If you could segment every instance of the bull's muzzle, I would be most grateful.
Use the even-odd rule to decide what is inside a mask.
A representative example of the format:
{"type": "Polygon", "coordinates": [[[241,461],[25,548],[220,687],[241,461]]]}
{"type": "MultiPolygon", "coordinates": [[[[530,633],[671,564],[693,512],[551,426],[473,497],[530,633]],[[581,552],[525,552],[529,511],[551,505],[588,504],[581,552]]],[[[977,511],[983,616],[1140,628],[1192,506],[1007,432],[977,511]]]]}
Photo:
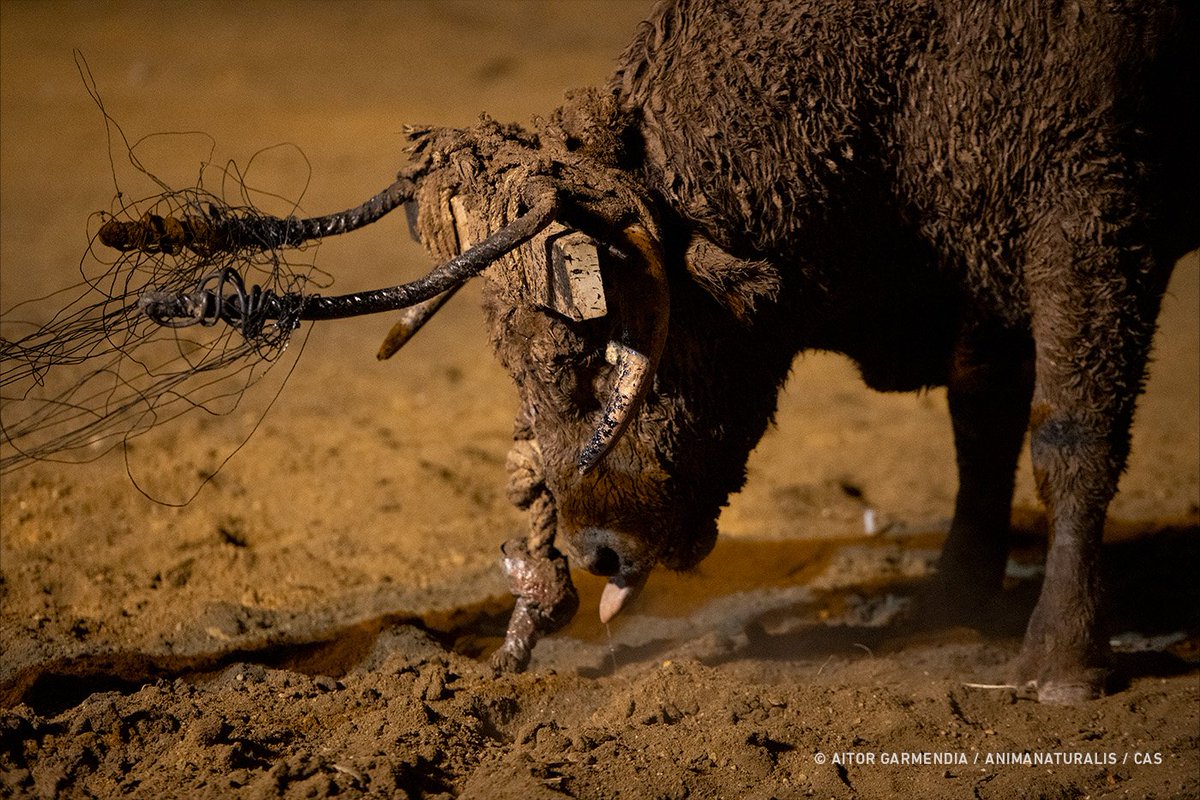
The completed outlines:
{"type": "Polygon", "coordinates": [[[643,587],[654,565],[654,560],[645,553],[632,537],[606,528],[590,527],[582,530],[568,540],[571,560],[575,565],[608,579],[599,604],[599,616],[602,623],[607,623],[635,598],[643,587]]]}

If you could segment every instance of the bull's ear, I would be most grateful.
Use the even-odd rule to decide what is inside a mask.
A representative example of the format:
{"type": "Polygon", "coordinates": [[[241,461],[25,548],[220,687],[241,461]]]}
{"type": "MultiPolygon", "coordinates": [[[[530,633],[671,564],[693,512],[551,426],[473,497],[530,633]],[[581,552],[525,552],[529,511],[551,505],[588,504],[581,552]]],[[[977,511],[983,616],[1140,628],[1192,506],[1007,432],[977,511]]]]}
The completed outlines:
{"type": "Polygon", "coordinates": [[[684,259],[687,269],[699,286],[743,324],[749,324],[759,303],[774,303],[778,298],[782,281],[777,269],[768,262],[741,259],[728,252],[706,237],[697,232],[692,235],[686,249],[684,259]]]}

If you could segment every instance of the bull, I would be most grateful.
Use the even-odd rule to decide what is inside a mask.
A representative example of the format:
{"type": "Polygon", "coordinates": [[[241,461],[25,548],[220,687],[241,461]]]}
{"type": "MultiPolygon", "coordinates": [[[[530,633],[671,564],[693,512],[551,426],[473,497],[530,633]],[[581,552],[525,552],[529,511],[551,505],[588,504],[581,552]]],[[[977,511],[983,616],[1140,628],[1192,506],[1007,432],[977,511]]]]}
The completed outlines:
{"type": "MultiPolygon", "coordinates": [[[[444,266],[418,281],[374,294],[312,299],[298,316],[314,318],[407,307],[380,354],[386,357],[408,340],[464,281],[480,273],[492,348],[517,385],[520,400],[508,462],[510,498],[529,513],[530,533],[503,545],[503,559],[517,602],[504,644],[492,659],[498,670],[523,670],[538,637],[562,627],[578,609],[567,563],[608,578],[598,611],[607,622],[641,590],[655,567],[691,570],[712,550],[720,510],[745,481],[745,463],[770,421],[794,356],[807,349],[836,350],[856,362],[868,387],[887,392],[946,386],[960,478],[954,514],[939,564],[936,594],[949,608],[976,609],[1000,588],[1005,568],[1016,462],[1027,432],[1038,491],[1052,531],[1044,584],[1012,673],[1044,702],[1075,703],[1101,694],[1108,674],[1098,559],[1106,511],[1129,453],[1129,433],[1162,298],[1175,260],[1200,244],[1200,96],[1184,48],[1200,34],[1195,10],[1172,0],[1139,3],[948,0],[670,0],[659,4],[621,57],[607,88],[573,91],[559,110],[527,129],[486,119],[471,129],[408,129],[410,161],[393,186],[361,208],[314,220],[276,220],[278,244],[342,232],[404,204],[414,234],[444,266]]],[[[159,228],[112,222],[100,237],[121,249],[221,246],[220,234],[195,219],[159,228]]],[[[247,325],[246,297],[199,291],[183,297],[144,297],[143,310],[156,319],[217,317],[247,325]]],[[[283,315],[277,298],[257,298],[254,313],[283,315]]]]}

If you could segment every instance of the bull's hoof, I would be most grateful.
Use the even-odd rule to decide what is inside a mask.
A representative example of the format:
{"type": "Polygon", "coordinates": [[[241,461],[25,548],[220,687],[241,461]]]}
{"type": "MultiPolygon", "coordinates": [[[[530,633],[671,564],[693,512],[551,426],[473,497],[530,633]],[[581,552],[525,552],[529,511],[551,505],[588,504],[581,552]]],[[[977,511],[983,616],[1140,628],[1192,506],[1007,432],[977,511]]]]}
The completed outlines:
{"type": "Polygon", "coordinates": [[[1014,685],[1027,687],[1035,690],[1039,702],[1054,705],[1080,705],[1104,696],[1111,670],[1102,666],[1086,666],[1083,659],[1070,657],[1066,654],[1033,650],[1027,645],[1010,670],[1014,685]]]}
{"type": "Polygon", "coordinates": [[[1103,696],[1107,675],[1101,674],[1097,676],[1074,680],[1050,680],[1040,683],[1036,686],[1038,702],[1053,705],[1080,705],[1103,696]]]}
{"type": "MultiPolygon", "coordinates": [[[[986,579],[975,572],[939,566],[938,573],[918,592],[908,617],[912,625],[924,630],[963,626],[976,629],[989,630],[994,628],[998,620],[1007,620],[1006,607],[999,582],[986,579]]],[[[1023,618],[1016,624],[1024,624],[1023,618]]]]}
{"type": "Polygon", "coordinates": [[[1068,593],[1055,593],[1063,584],[1047,584],[1043,588],[1042,596],[1029,619],[1021,652],[1013,665],[1010,673],[1018,685],[1036,688],[1039,702],[1060,705],[1075,705],[1099,698],[1105,693],[1110,673],[1111,651],[1095,613],[1086,602],[1068,593]]]}

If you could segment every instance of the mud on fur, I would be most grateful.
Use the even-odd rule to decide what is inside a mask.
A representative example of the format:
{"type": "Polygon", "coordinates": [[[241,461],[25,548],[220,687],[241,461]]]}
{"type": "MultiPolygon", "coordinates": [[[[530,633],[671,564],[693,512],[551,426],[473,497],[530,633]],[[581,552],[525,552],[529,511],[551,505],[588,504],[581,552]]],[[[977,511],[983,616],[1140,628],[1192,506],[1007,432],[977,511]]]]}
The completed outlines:
{"type": "MultiPolygon", "coordinates": [[[[496,669],[523,669],[538,638],[566,624],[578,605],[566,561],[608,577],[600,614],[610,619],[642,589],[655,566],[689,570],[712,550],[719,510],[745,480],[745,461],[770,421],[793,356],[806,349],[838,350],[857,362],[867,385],[888,392],[947,385],[960,475],[955,514],[939,567],[940,606],[970,612],[1001,587],[1016,459],[1028,429],[1037,484],[1053,532],[1044,585],[1012,675],[1048,702],[1078,703],[1104,691],[1107,664],[1097,557],[1105,515],[1128,454],[1129,433],[1162,295],[1175,259],[1200,244],[1199,79],[1185,52],[1199,32],[1195,10],[1166,0],[1127,7],[1085,2],[1031,6],[1021,2],[682,1],[661,3],[634,37],[605,90],[579,90],[531,130],[487,120],[470,130],[410,129],[409,162],[387,193],[389,207],[406,206],[414,233],[443,266],[416,282],[363,294],[318,299],[302,291],[248,286],[236,263],[145,292],[134,304],[159,322],[187,326],[232,322],[251,340],[272,320],[299,321],[406,308],[380,355],[395,353],[466,279],[481,273],[492,344],[521,397],[508,464],[510,499],[529,511],[530,533],[505,545],[503,562],[518,601],[496,669]]],[[[205,262],[235,243],[241,255],[343,232],[364,207],[309,221],[242,215],[237,238],[219,231],[226,214],[122,221],[103,236],[121,248],[162,259],[187,251],[205,262]]]]}

